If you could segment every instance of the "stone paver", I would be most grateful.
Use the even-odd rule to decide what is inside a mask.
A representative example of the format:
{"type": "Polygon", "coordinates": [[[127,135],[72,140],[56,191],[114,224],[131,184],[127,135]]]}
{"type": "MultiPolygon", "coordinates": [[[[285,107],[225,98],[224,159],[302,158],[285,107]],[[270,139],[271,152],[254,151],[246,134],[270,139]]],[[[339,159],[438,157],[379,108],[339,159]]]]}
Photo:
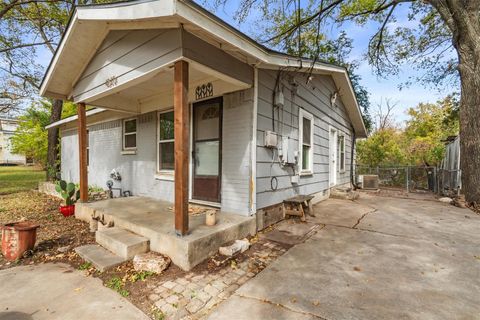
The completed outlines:
{"type": "Polygon", "coordinates": [[[191,272],[180,278],[160,283],[151,289],[153,293],[148,296],[154,304],[156,308],[162,312],[165,319],[204,319],[215,307],[228,298],[243,284],[253,277],[266,266],[277,259],[280,255],[284,254],[286,250],[266,240],[262,240],[259,244],[261,246],[259,251],[255,253],[253,257],[245,261],[239,263],[233,267],[228,264],[221,269],[212,273],[205,271],[199,274],[191,272]]]}

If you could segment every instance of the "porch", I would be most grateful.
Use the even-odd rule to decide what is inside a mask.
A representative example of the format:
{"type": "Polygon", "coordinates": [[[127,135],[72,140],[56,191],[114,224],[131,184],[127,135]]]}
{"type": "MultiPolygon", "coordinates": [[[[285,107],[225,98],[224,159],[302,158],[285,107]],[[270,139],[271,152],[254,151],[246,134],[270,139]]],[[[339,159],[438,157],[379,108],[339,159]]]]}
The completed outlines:
{"type": "Polygon", "coordinates": [[[179,238],[172,227],[174,225],[175,215],[172,209],[173,204],[168,202],[145,197],[127,197],[125,198],[117,198],[89,203],[78,203],[76,207],[76,218],[89,222],[96,217],[119,228],[132,232],[149,240],[150,250],[169,256],[175,264],[185,270],[189,270],[216,252],[218,248],[228,242],[251,235],[256,234],[256,217],[246,217],[218,210],[216,214],[217,222],[214,226],[205,226],[205,213],[189,214],[189,234],[179,238]]]}

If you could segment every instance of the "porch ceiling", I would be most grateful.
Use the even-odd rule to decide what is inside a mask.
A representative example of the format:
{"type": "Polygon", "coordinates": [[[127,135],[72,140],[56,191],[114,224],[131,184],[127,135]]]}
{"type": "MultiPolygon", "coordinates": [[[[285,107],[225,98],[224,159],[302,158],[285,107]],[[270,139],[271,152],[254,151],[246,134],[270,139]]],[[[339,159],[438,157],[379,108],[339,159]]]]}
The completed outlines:
{"type": "MultiPolygon", "coordinates": [[[[147,77],[140,82],[136,81],[132,83],[128,83],[124,86],[110,90],[99,97],[94,97],[84,100],[86,103],[106,109],[121,111],[129,113],[139,114],[157,110],[167,109],[173,107],[173,66],[169,65],[159,71],[153,76],[147,77]]],[[[195,98],[195,91],[197,87],[211,83],[213,88],[212,96],[219,96],[229,92],[241,90],[250,87],[221,75],[206,67],[194,62],[190,62],[189,67],[189,102],[194,102],[200,100],[195,98]]]]}

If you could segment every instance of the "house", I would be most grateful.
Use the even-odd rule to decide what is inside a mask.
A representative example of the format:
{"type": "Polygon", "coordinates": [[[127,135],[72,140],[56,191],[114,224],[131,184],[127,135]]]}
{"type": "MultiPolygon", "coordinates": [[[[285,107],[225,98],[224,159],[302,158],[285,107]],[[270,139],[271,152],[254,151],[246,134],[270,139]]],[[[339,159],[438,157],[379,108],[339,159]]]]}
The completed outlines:
{"type": "Polygon", "coordinates": [[[15,164],[26,164],[26,156],[12,153],[10,139],[13,135],[18,126],[18,120],[11,118],[0,118],[0,165],[15,164]]]}
{"type": "Polygon", "coordinates": [[[281,205],[283,200],[299,194],[314,195],[314,202],[328,197],[330,188],[350,183],[354,137],[366,137],[366,130],[347,71],[343,67],[298,58],[269,50],[191,1],[185,0],[152,0],[99,5],[79,6],[71,18],[68,28],[48,69],[40,89],[41,96],[75,101],[78,105],[78,115],[49,125],[61,128],[61,178],[80,183],[81,201],[87,201],[87,185],[105,186],[107,180],[120,176],[122,181],[114,180],[115,187],[131,194],[174,203],[176,234],[186,236],[189,230],[188,203],[195,203],[219,208],[223,212],[250,217],[281,205]],[[96,107],[86,110],[86,105],[96,107]]]}

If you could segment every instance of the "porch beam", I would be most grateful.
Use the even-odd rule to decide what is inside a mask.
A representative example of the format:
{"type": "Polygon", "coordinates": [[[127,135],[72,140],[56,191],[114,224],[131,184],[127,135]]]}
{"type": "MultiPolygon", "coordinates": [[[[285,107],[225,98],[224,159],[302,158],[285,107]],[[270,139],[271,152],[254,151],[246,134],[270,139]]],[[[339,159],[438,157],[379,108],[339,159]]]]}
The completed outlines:
{"type": "Polygon", "coordinates": [[[86,116],[86,108],[84,103],[77,103],[78,123],[78,135],[79,157],[79,173],[80,195],[80,202],[88,202],[88,182],[87,159],[87,139],[86,116]]]}
{"type": "Polygon", "coordinates": [[[174,134],[175,140],[174,144],[175,154],[175,230],[177,235],[182,236],[187,234],[189,226],[188,212],[189,178],[189,129],[188,87],[189,79],[188,62],[181,60],[174,63],[174,134]]]}

